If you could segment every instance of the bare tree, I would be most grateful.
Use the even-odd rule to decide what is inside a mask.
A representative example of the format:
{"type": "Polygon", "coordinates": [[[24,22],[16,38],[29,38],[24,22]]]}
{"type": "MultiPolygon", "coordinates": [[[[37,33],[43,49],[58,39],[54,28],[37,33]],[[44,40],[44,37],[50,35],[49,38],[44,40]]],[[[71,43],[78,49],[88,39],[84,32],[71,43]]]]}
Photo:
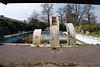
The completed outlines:
{"type": "Polygon", "coordinates": [[[96,24],[96,19],[97,15],[96,17],[93,13],[90,20],[92,21],[89,23],[93,24],[96,24]]]}
{"type": "Polygon", "coordinates": [[[88,23],[93,24],[96,22],[95,18],[97,17],[95,16],[94,15],[92,11],[94,8],[93,6],[88,4],[89,5],[85,5],[86,9],[85,17],[87,18],[88,23]]]}
{"type": "Polygon", "coordinates": [[[73,22],[75,25],[79,25],[86,11],[86,7],[84,5],[78,4],[73,4],[72,7],[73,12],[72,10],[73,14],[73,22]]]}
{"type": "Polygon", "coordinates": [[[32,15],[28,18],[28,22],[34,19],[36,20],[40,20],[39,17],[40,19],[40,15],[37,11],[33,10],[32,15]]]}
{"type": "Polygon", "coordinates": [[[72,6],[69,4],[68,3],[65,7],[66,15],[66,22],[68,23],[72,23],[72,6]]]}
{"type": "Polygon", "coordinates": [[[31,17],[33,17],[35,19],[39,19],[39,13],[37,11],[33,11],[31,17]]]}
{"type": "Polygon", "coordinates": [[[53,4],[46,3],[41,5],[43,8],[42,13],[44,16],[44,18],[47,17],[48,25],[49,27],[49,20],[50,22],[49,18],[52,14],[53,16],[52,8],[53,10],[53,4]]]}
{"type": "Polygon", "coordinates": [[[70,22],[74,24],[75,25],[80,25],[80,24],[82,21],[85,15],[86,19],[88,19],[88,22],[92,21],[93,24],[95,20],[95,17],[92,12],[91,10],[94,8],[90,5],[74,4],[67,4],[66,8],[65,6],[66,12],[66,16],[67,22],[70,22]]]}
{"type": "Polygon", "coordinates": [[[46,16],[42,14],[41,14],[40,18],[42,22],[48,22],[48,20],[46,16]]]}
{"type": "Polygon", "coordinates": [[[75,26],[82,24],[84,22],[86,25],[87,22],[91,24],[95,24],[96,20],[96,16],[94,15],[92,10],[95,8],[91,5],[85,4],[86,5],[80,4],[68,4],[65,6],[66,12],[66,18],[67,22],[73,23],[75,26]],[[86,21],[84,21],[84,20],[85,20],[86,21]]]}
{"type": "Polygon", "coordinates": [[[58,15],[60,18],[60,22],[63,22],[65,13],[65,11],[64,7],[60,7],[62,8],[59,8],[57,12],[59,15],[58,15]]]}

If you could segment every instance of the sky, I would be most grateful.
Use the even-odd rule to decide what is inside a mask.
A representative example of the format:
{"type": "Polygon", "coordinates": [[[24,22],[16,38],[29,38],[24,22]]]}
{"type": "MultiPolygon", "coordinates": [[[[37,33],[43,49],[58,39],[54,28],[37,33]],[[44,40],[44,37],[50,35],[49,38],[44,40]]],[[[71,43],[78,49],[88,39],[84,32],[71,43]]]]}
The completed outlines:
{"type": "MultiPolygon", "coordinates": [[[[27,20],[28,18],[28,16],[29,18],[34,10],[40,13],[41,13],[42,9],[41,4],[44,4],[42,3],[19,3],[21,4],[16,3],[10,4],[12,3],[5,5],[1,3],[0,4],[0,15],[4,15],[6,17],[19,20],[24,21],[22,20],[27,20]]],[[[98,24],[99,22],[100,24],[100,5],[93,5],[95,9],[93,10],[94,14],[97,16],[97,20],[96,18],[98,24]]],[[[57,9],[66,5],[66,3],[54,3],[53,2],[54,6],[53,8],[54,8],[53,12],[55,16],[57,15],[56,11],[59,10],[57,9]]]]}

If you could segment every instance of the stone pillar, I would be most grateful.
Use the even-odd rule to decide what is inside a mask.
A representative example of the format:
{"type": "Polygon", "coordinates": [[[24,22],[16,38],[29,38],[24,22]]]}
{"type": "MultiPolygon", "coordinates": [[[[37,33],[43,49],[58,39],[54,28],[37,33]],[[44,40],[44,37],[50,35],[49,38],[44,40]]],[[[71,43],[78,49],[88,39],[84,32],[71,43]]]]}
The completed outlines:
{"type": "Polygon", "coordinates": [[[41,45],[41,29],[35,29],[33,33],[33,45],[41,45]]]}
{"type": "Polygon", "coordinates": [[[50,17],[50,45],[53,46],[59,46],[59,24],[58,17],[50,17]]]}

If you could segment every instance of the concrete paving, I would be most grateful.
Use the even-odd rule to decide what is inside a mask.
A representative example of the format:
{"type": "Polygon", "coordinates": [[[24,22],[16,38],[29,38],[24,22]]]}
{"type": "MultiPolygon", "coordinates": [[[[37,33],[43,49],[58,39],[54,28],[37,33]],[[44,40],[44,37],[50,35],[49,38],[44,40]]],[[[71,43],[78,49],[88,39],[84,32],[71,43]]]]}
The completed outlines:
{"type": "Polygon", "coordinates": [[[56,50],[51,50],[51,48],[49,47],[32,47],[28,45],[25,46],[21,45],[22,46],[16,45],[3,45],[1,46],[0,47],[0,62],[9,63],[13,63],[11,62],[16,63],[29,63],[29,62],[31,63],[42,62],[46,61],[51,62],[56,62],[67,63],[74,62],[83,64],[100,65],[100,46],[98,45],[89,45],[77,47],[61,47],[63,48],[58,47],[58,50],[54,51],[56,50]]]}

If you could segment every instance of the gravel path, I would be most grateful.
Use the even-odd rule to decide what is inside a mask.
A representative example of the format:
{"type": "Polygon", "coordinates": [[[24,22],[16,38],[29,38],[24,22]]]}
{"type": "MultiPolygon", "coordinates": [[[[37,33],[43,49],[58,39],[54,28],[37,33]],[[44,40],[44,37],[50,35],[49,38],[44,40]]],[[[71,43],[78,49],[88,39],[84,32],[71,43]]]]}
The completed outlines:
{"type": "Polygon", "coordinates": [[[48,47],[44,48],[46,47],[41,47],[37,48],[39,47],[24,46],[19,46],[15,45],[17,46],[11,45],[13,46],[9,45],[4,45],[0,46],[0,62],[9,63],[13,62],[14,63],[25,63],[32,62],[30,63],[41,62],[45,61],[52,62],[62,62],[66,63],[69,62],[73,62],[85,64],[99,64],[100,66],[100,47],[98,44],[97,46],[93,45],[89,46],[90,45],[83,46],[77,47],[79,48],[71,47],[66,47],[58,48],[58,52],[56,51],[52,51],[51,48],[48,47]]]}

